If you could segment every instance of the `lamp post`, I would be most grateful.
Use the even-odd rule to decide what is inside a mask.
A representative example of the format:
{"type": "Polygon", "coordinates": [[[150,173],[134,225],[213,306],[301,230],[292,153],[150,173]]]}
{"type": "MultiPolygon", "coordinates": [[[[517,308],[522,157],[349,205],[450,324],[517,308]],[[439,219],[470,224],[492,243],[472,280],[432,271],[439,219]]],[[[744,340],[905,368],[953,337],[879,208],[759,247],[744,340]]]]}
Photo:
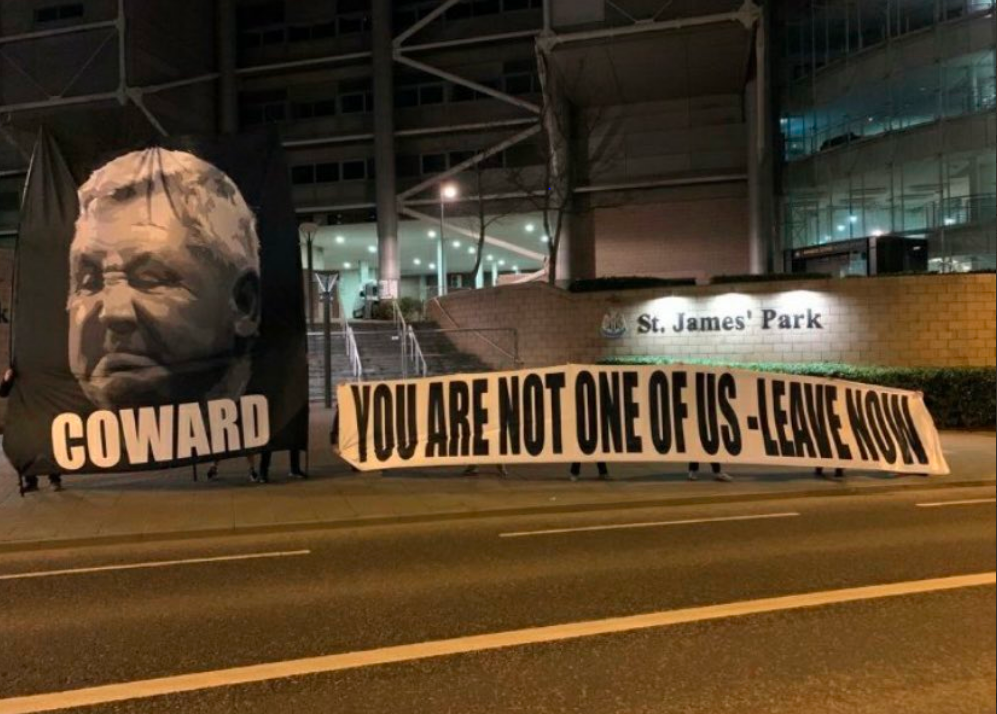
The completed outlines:
{"type": "Polygon", "coordinates": [[[319,229],[318,224],[311,222],[301,223],[299,227],[300,233],[304,235],[307,252],[307,294],[308,304],[306,313],[307,315],[309,327],[315,322],[315,284],[314,261],[314,239],[319,229]]]}
{"type": "Polygon", "coordinates": [[[326,408],[332,408],[332,377],[331,373],[332,363],[331,334],[331,309],[338,278],[338,276],[326,275],[315,275],[315,281],[318,285],[323,305],[323,345],[324,403],[326,408]]]}
{"type": "Polygon", "coordinates": [[[440,186],[440,228],[437,249],[437,266],[438,296],[447,295],[447,272],[445,246],[445,206],[448,201],[454,201],[459,195],[458,187],[451,182],[440,186]]]}

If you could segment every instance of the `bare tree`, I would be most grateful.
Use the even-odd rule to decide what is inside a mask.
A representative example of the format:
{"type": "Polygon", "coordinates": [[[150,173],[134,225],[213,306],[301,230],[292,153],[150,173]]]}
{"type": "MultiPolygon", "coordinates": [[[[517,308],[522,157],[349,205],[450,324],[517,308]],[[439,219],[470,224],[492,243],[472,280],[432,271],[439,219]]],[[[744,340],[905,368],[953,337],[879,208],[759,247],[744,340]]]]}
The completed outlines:
{"type": "Polygon", "coordinates": [[[507,169],[507,181],[533,210],[539,213],[547,240],[547,281],[553,285],[558,280],[558,261],[569,219],[580,209],[575,194],[582,178],[592,172],[594,163],[605,157],[590,153],[589,140],[601,127],[605,119],[601,106],[590,107],[583,111],[572,105],[569,97],[578,96],[586,74],[583,61],[576,67],[571,77],[566,77],[551,65],[545,52],[537,52],[541,81],[545,89],[538,119],[541,126],[537,165],[507,169]]]}

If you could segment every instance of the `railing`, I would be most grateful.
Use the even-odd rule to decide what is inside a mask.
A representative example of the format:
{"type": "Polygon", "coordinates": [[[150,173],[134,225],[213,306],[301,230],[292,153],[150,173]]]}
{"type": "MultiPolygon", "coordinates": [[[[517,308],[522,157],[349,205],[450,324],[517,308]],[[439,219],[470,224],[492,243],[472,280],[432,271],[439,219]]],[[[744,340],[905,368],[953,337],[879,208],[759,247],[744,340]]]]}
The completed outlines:
{"type": "MultiPolygon", "coordinates": [[[[343,331],[346,353],[350,363],[353,380],[358,382],[363,380],[363,369],[355,334],[349,321],[349,316],[344,309],[342,317],[343,331]]],[[[343,305],[340,288],[340,286],[337,282],[336,289],[338,299],[341,306],[343,305]]]]}
{"type": "Polygon", "coordinates": [[[410,324],[407,329],[407,346],[409,356],[416,375],[422,377],[428,376],[428,365],[423,351],[413,327],[410,324]]]}
{"type": "Polygon", "coordinates": [[[417,336],[412,327],[408,325],[403,313],[397,302],[392,302],[394,322],[400,344],[402,372],[403,376],[407,378],[411,371],[415,376],[424,377],[428,374],[427,364],[417,336]]]}

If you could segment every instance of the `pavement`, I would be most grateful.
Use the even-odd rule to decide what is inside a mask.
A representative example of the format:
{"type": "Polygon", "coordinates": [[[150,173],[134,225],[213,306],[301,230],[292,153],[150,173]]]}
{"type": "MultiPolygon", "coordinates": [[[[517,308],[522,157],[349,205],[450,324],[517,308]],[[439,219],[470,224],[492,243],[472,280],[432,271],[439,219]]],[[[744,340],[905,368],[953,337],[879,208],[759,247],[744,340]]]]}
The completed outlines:
{"type": "Polygon", "coordinates": [[[66,476],[64,492],[52,492],[43,478],[40,492],[19,497],[16,476],[6,459],[0,459],[0,551],[241,533],[301,530],[540,512],[592,510],[716,501],[767,499],[995,483],[995,432],[945,432],[941,438],[953,473],[944,477],[898,477],[882,473],[850,473],[843,484],[815,479],[810,471],[731,467],[734,483],[715,483],[706,468],[698,482],[689,482],[682,464],[642,465],[611,465],[611,482],[595,481],[594,467],[583,469],[581,482],[569,482],[566,465],[511,466],[509,479],[500,477],[496,470],[483,467],[479,476],[465,477],[460,468],[391,471],[381,475],[354,474],[328,447],[328,412],[314,409],[307,481],[288,478],[286,454],[275,455],[270,485],[250,484],[244,460],[224,461],[218,480],[206,482],[202,465],[200,481],[194,482],[191,469],[112,475],[66,476]]]}
{"type": "Polygon", "coordinates": [[[358,714],[735,714],[888,714],[976,714],[995,711],[994,511],[992,486],[931,491],[905,490],[847,496],[479,518],[366,528],[272,533],[0,553],[0,712],[24,714],[57,710],[83,714],[325,714],[333,710],[358,714]]]}

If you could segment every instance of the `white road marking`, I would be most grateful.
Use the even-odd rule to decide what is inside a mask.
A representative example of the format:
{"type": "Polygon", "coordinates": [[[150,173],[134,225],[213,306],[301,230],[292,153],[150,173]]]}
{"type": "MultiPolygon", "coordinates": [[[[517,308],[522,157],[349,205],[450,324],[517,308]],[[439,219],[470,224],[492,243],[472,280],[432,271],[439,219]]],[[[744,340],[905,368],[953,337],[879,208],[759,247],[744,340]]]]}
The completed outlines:
{"type": "Polygon", "coordinates": [[[264,664],[5,699],[0,700],[0,714],[32,714],[182,693],[440,657],[561,641],[720,619],[852,602],[992,585],[997,581],[997,571],[975,574],[808,593],[668,611],[647,614],[510,631],[264,664]]]}
{"type": "Polygon", "coordinates": [[[794,512],[707,518],[654,522],[645,522],[556,529],[503,533],[498,536],[502,538],[517,538],[548,535],[616,530],[651,528],[683,525],[775,519],[799,517],[800,513],[794,512]]]}
{"type": "Polygon", "coordinates": [[[993,498],[985,498],[983,499],[971,499],[940,502],[918,503],[915,506],[922,508],[932,508],[952,506],[971,505],[994,503],[997,502],[997,499],[993,498]]]}
{"type": "Polygon", "coordinates": [[[301,556],[310,554],[311,550],[298,550],[296,551],[285,551],[187,559],[179,560],[146,562],[82,568],[31,572],[0,575],[0,581],[6,581],[68,575],[87,574],[115,571],[171,567],[185,565],[214,563],[301,556]]]}

